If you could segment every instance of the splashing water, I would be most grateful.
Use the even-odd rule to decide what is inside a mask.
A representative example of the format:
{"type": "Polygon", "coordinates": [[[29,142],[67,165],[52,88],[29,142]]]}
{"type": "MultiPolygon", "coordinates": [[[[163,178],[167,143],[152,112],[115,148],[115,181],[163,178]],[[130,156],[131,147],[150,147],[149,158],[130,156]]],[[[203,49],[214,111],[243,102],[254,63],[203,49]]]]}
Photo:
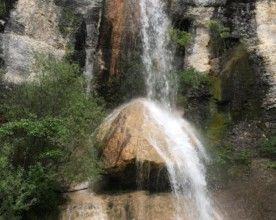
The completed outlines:
{"type": "Polygon", "coordinates": [[[160,0],[140,0],[141,14],[141,28],[143,44],[143,53],[142,58],[145,70],[144,72],[147,85],[147,92],[149,100],[144,102],[148,112],[147,117],[155,122],[165,132],[168,149],[153,136],[149,133],[148,139],[166,163],[172,189],[176,199],[176,219],[194,219],[207,220],[220,218],[213,209],[210,198],[208,196],[205,177],[205,172],[203,160],[208,159],[202,145],[196,136],[194,131],[187,121],[173,113],[173,106],[175,105],[176,85],[172,62],[173,56],[173,49],[170,49],[168,33],[171,23],[165,12],[164,3],[160,0]],[[183,197],[188,198],[189,202],[184,202],[183,197]],[[186,213],[182,213],[184,208],[186,213]],[[159,101],[158,105],[155,101],[159,101]]]}

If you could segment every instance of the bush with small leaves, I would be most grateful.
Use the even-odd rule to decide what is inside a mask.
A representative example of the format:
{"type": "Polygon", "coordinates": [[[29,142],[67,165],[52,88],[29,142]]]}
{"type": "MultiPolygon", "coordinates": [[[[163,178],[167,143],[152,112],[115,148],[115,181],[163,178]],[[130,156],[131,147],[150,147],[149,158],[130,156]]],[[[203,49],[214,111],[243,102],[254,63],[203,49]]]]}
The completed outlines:
{"type": "Polygon", "coordinates": [[[0,216],[21,216],[30,212],[39,212],[56,208],[60,200],[59,190],[72,182],[83,181],[98,178],[101,171],[100,161],[97,157],[97,149],[93,147],[93,133],[105,115],[101,100],[93,94],[87,94],[85,88],[85,81],[78,66],[67,62],[50,57],[38,56],[35,71],[37,76],[31,81],[23,83],[15,87],[5,95],[1,96],[1,104],[0,113],[2,120],[0,131],[0,139],[1,143],[0,154],[0,216]]]}
{"type": "Polygon", "coordinates": [[[191,34],[185,31],[180,30],[175,28],[170,28],[169,33],[170,36],[172,41],[178,45],[178,46],[183,47],[187,46],[188,42],[189,43],[191,39],[191,34]]]}

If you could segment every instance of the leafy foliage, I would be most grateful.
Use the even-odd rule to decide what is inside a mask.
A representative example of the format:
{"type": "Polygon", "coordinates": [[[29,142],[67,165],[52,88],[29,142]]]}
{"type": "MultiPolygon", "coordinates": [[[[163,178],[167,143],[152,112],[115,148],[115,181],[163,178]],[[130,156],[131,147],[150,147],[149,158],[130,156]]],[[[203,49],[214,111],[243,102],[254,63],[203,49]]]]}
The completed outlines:
{"type": "Polygon", "coordinates": [[[179,91],[183,94],[187,93],[190,90],[194,90],[199,88],[203,85],[209,84],[209,80],[207,75],[206,77],[206,74],[200,72],[193,68],[188,68],[188,69],[178,72],[179,86],[179,91]]]}
{"type": "Polygon", "coordinates": [[[216,147],[217,154],[216,157],[216,162],[220,164],[222,166],[228,165],[228,166],[237,164],[248,165],[250,164],[251,160],[250,160],[252,155],[251,154],[249,151],[245,150],[239,151],[235,151],[233,147],[231,146],[223,146],[219,147],[216,147]]]}
{"type": "Polygon", "coordinates": [[[170,28],[169,33],[172,41],[174,42],[181,47],[185,47],[190,41],[191,39],[191,34],[185,31],[182,31],[178,29],[174,28],[170,28]]]}
{"type": "Polygon", "coordinates": [[[50,57],[38,56],[35,68],[37,76],[34,80],[17,86],[1,97],[1,103],[0,114],[3,122],[0,129],[0,139],[1,143],[0,154],[0,216],[21,216],[27,211],[35,211],[51,209],[55,208],[60,200],[58,191],[68,183],[75,181],[79,181],[98,178],[100,170],[100,163],[96,158],[97,151],[92,146],[91,135],[101,121],[104,116],[104,111],[100,99],[94,95],[85,93],[85,81],[78,66],[64,61],[60,61],[50,57]]]}

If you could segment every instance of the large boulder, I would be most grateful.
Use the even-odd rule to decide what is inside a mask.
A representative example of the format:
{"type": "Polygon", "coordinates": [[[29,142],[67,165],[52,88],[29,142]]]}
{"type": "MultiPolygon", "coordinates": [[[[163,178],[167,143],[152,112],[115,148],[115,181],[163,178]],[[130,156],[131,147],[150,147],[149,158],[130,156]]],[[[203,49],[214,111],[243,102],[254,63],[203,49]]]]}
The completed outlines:
{"type": "Polygon", "coordinates": [[[143,99],[137,99],[126,105],[122,106],[116,110],[104,121],[99,130],[97,137],[97,139],[100,144],[102,157],[106,176],[108,176],[113,183],[117,181],[119,186],[128,187],[137,187],[137,183],[144,188],[157,189],[163,189],[168,187],[167,172],[165,167],[165,163],[151,143],[150,137],[154,137],[154,139],[158,139],[158,143],[166,144],[165,136],[162,130],[151,120],[147,116],[147,111],[143,99]]]}

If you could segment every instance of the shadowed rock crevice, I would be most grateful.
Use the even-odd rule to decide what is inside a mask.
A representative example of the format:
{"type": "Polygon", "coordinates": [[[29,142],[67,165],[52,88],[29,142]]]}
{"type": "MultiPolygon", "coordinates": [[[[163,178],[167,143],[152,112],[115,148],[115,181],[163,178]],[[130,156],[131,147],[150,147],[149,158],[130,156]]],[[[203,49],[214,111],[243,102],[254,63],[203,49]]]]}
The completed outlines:
{"type": "Polygon", "coordinates": [[[103,185],[99,192],[99,193],[117,191],[115,192],[124,191],[146,190],[150,192],[166,192],[171,191],[171,189],[167,170],[164,164],[156,164],[152,162],[148,161],[144,161],[142,164],[136,161],[131,161],[123,170],[118,172],[110,170],[105,171],[109,174],[104,174],[102,181],[103,185]]]}

